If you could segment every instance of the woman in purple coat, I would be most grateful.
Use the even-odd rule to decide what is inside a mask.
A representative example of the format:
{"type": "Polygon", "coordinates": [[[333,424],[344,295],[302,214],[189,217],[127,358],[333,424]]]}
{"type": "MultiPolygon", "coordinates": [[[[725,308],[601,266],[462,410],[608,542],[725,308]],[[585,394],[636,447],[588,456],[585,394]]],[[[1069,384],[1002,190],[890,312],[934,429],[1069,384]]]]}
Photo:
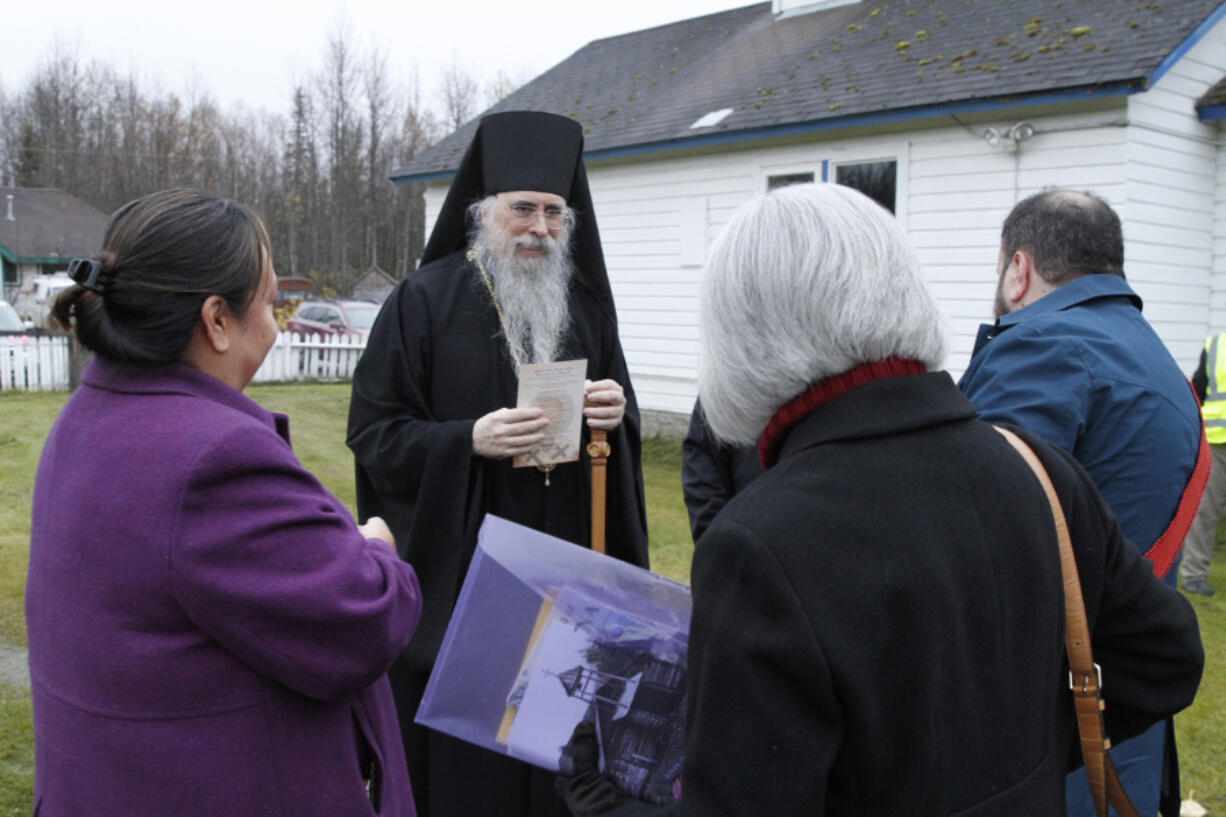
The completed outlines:
{"type": "Polygon", "coordinates": [[[277,287],[266,233],[257,216],[240,204],[187,190],[170,190],[137,199],[112,216],[99,257],[72,263],[76,285],[56,302],[55,317],[98,355],[47,437],[35,484],[26,607],[35,727],[35,814],[41,817],[312,815],[413,815],[413,802],[385,670],[411,639],[421,604],[413,568],[398,559],[381,519],[358,527],[342,504],[299,464],[290,447],[287,422],[242,395],[277,335],[272,309],[277,287]]]}

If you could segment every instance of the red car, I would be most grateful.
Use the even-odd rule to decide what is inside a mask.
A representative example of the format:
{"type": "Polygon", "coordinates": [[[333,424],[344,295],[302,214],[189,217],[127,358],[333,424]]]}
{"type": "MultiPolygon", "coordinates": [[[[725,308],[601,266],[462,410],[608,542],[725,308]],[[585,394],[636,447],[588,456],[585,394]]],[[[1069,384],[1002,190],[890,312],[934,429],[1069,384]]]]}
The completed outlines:
{"type": "Polygon", "coordinates": [[[381,307],[373,302],[357,300],[310,300],[301,302],[295,313],[286,323],[287,331],[308,335],[338,335],[359,337],[364,341],[381,307]]]}

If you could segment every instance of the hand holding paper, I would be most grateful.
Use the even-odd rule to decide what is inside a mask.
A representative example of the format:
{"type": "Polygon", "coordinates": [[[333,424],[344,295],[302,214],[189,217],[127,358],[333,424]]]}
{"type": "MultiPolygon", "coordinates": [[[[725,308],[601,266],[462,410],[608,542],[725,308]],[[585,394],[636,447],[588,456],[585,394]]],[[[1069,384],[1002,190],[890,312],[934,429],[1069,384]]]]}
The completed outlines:
{"type": "Polygon", "coordinates": [[[586,359],[540,364],[528,364],[520,367],[517,406],[521,411],[533,407],[549,420],[542,439],[535,445],[516,452],[513,467],[534,466],[544,468],[558,463],[576,461],[579,456],[586,364],[586,359]]]}
{"type": "Polygon", "coordinates": [[[476,421],[473,430],[473,454],[491,459],[501,459],[528,453],[541,444],[545,437],[545,431],[550,422],[543,409],[532,406],[512,409],[503,408],[485,415],[476,421]]]}

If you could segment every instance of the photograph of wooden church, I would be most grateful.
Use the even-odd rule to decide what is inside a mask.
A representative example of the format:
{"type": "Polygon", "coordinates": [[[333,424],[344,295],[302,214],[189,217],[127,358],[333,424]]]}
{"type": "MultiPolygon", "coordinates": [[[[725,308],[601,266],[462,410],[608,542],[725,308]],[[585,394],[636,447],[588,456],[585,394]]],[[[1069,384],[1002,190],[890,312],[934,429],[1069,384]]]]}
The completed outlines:
{"type": "Polygon", "coordinates": [[[624,790],[642,799],[657,803],[676,801],[680,791],[680,772],[684,746],[685,664],[663,659],[626,645],[594,642],[588,652],[586,662],[556,675],[567,695],[590,703],[584,719],[595,724],[604,760],[604,773],[624,790]]]}

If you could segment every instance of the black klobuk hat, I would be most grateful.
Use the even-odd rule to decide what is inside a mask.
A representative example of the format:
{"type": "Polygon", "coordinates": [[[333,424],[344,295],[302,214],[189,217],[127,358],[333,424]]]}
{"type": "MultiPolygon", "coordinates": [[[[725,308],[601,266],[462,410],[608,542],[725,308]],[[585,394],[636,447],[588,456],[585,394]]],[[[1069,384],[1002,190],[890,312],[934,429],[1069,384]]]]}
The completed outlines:
{"type": "Polygon", "coordinates": [[[575,215],[571,243],[577,283],[591,291],[604,311],[615,320],[615,313],[585,169],[582,161],[583,135],[581,124],[565,116],[538,111],[508,111],[483,117],[455,175],[420,261],[423,265],[468,247],[470,227],[467,211],[471,204],[493,194],[518,190],[554,193],[564,198],[575,215]]]}

